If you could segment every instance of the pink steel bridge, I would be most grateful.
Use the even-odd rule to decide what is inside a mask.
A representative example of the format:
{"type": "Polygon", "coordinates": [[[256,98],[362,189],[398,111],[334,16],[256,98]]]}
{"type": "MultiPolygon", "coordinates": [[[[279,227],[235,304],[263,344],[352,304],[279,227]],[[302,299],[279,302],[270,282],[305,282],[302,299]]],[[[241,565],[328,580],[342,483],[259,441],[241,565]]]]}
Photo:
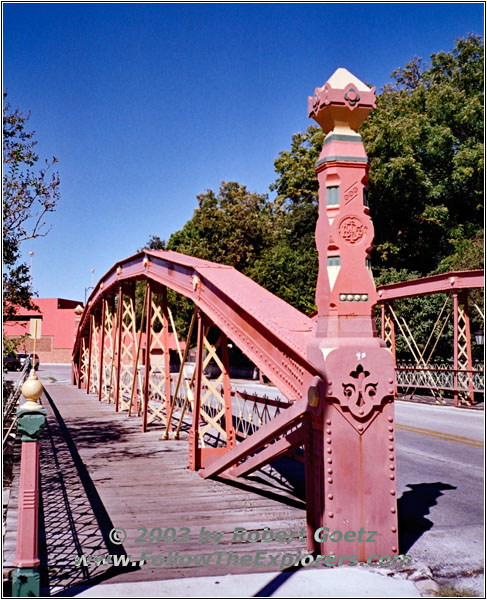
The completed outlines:
{"type": "MultiPolygon", "coordinates": [[[[381,328],[382,336],[393,353],[396,369],[398,387],[406,394],[418,389],[430,391],[438,402],[445,403],[441,392],[453,393],[455,406],[472,404],[476,393],[484,394],[484,374],[483,367],[474,364],[472,357],[470,318],[469,290],[484,289],[484,270],[469,271],[452,272],[381,286],[377,290],[377,300],[381,310],[381,328]],[[394,308],[394,301],[431,294],[444,294],[445,301],[424,347],[420,349],[406,321],[394,308]],[[433,363],[434,351],[453,314],[453,365],[433,363]],[[408,363],[396,361],[396,337],[401,334],[409,349],[412,361],[408,363]]],[[[483,320],[484,316],[477,304],[473,303],[483,320]]]]}
{"type": "Polygon", "coordinates": [[[316,233],[319,267],[316,295],[317,317],[306,316],[232,268],[169,251],[145,250],[114,265],[95,287],[80,319],[73,355],[73,383],[119,410],[142,417],[142,430],[159,425],[164,439],[177,438],[182,427],[189,427],[189,467],[204,477],[240,478],[287,453],[304,460],[306,475],[307,537],[310,552],[356,554],[363,560],[370,556],[398,553],[394,411],[396,380],[393,347],[394,338],[393,299],[416,293],[432,293],[443,286],[454,294],[456,315],[461,315],[458,299],[467,287],[479,287],[482,274],[454,274],[375,289],[369,260],[374,233],[366,196],[368,161],[357,129],[375,105],[375,92],[344,69],[339,69],[309,100],[309,113],[327,133],[316,169],[319,182],[319,216],[316,233]],[[230,339],[282,393],[284,400],[245,395],[231,389],[228,350],[230,339]],[[180,341],[168,300],[169,289],[193,301],[195,309],[186,342],[180,341]],[[377,530],[376,542],[333,542],[315,542],[313,533],[320,527],[344,531],[377,530]],[[373,310],[377,302],[381,303],[383,340],[377,335],[373,310]],[[196,328],[196,363],[192,369],[186,357],[196,328]],[[171,374],[170,350],[179,354],[180,372],[171,374]],[[144,287],[144,299],[136,307],[136,286],[144,287]],[[212,378],[207,374],[210,362],[213,366],[212,378]]]}

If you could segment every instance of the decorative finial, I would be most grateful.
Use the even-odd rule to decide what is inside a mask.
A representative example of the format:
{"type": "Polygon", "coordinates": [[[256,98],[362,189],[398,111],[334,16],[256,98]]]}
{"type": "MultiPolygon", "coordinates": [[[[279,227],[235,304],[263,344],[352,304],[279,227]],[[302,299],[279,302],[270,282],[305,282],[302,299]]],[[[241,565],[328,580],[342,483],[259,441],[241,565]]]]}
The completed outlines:
{"type": "Polygon", "coordinates": [[[32,368],[29,376],[21,387],[22,395],[26,398],[26,402],[20,406],[20,410],[38,409],[39,405],[37,401],[43,393],[43,387],[41,383],[38,378],[34,368],[32,368]]]}
{"type": "Polygon", "coordinates": [[[345,133],[351,130],[357,132],[361,124],[375,107],[375,87],[370,88],[347,70],[339,67],[321,88],[316,88],[314,96],[308,98],[309,117],[314,119],[323,129],[327,134],[333,131],[345,133]]]}

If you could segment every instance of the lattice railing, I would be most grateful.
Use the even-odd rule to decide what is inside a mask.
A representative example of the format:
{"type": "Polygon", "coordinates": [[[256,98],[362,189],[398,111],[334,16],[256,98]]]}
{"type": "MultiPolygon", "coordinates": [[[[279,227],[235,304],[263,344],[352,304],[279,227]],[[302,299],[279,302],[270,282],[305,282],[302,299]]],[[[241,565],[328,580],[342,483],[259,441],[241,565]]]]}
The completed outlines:
{"type": "Polygon", "coordinates": [[[91,351],[90,378],[89,387],[89,393],[93,393],[97,394],[99,389],[100,352],[101,324],[95,319],[95,315],[92,315],[91,351]]]}
{"type": "Polygon", "coordinates": [[[415,364],[411,362],[398,362],[396,366],[397,386],[400,388],[415,388],[450,391],[467,392],[484,392],[484,367],[481,363],[474,364],[472,370],[462,369],[454,370],[449,362],[443,363],[429,364],[424,367],[419,367],[415,364]]]}

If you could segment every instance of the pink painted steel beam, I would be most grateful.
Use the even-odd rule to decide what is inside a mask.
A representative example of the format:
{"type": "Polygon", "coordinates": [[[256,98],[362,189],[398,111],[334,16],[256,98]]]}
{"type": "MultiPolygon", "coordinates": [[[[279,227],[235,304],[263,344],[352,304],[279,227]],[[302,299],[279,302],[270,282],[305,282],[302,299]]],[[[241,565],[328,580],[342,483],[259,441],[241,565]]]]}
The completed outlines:
{"type": "Polygon", "coordinates": [[[247,475],[251,472],[256,470],[283,455],[301,446],[304,442],[305,435],[304,431],[305,427],[302,425],[299,429],[295,430],[269,446],[254,456],[248,459],[242,464],[226,473],[235,477],[247,475]]]}
{"type": "Polygon", "coordinates": [[[425,295],[456,290],[467,289],[484,288],[484,270],[474,270],[470,271],[461,271],[442,274],[411,280],[381,286],[377,288],[377,302],[382,302],[402,298],[425,295]]]}
{"type": "Polygon", "coordinates": [[[315,329],[315,322],[231,267],[217,264],[170,251],[145,251],[118,263],[102,278],[93,291],[81,319],[73,353],[75,357],[80,350],[81,338],[88,331],[89,315],[101,301],[104,295],[118,288],[122,281],[137,280],[148,280],[160,283],[192,300],[262,371],[283,393],[292,402],[303,395],[307,383],[318,371],[306,360],[306,346],[315,329]]]}
{"type": "MultiPolygon", "coordinates": [[[[308,398],[305,396],[296,401],[291,407],[282,412],[260,428],[254,433],[225,454],[214,461],[207,467],[198,472],[201,477],[206,478],[218,475],[230,468],[241,460],[246,458],[269,442],[277,438],[291,428],[300,421],[308,410],[308,398]]],[[[270,462],[276,456],[281,454],[279,445],[276,445],[275,452],[268,453],[266,462],[270,462]]]]}

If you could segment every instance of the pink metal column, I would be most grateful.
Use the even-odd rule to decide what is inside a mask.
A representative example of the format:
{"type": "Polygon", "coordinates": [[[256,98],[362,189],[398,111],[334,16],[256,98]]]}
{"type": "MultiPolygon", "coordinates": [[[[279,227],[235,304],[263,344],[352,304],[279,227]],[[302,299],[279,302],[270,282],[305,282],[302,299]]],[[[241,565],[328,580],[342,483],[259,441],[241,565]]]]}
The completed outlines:
{"type": "Polygon", "coordinates": [[[117,413],[119,409],[120,389],[121,368],[122,340],[124,334],[123,325],[123,302],[124,292],[123,285],[119,285],[118,303],[118,317],[117,321],[118,325],[118,335],[117,352],[115,384],[115,395],[114,400],[115,406],[115,410],[117,413]]]}
{"type": "MultiPolygon", "coordinates": [[[[146,311],[146,347],[144,361],[144,379],[142,396],[143,406],[143,410],[142,431],[146,433],[148,425],[148,409],[150,393],[150,379],[151,357],[150,349],[151,347],[151,333],[152,329],[151,325],[152,319],[152,294],[153,296],[151,282],[147,280],[146,287],[146,296],[147,300],[146,311]]],[[[136,370],[134,373],[134,378],[136,375],[136,370]]]]}
{"type": "Polygon", "coordinates": [[[316,338],[308,345],[308,358],[322,374],[325,383],[317,401],[319,413],[313,417],[305,449],[314,455],[306,458],[307,491],[313,495],[307,498],[308,530],[324,527],[331,531],[375,531],[374,541],[366,542],[363,535],[352,540],[333,542],[323,541],[318,533],[314,541],[310,539],[310,550],[315,543],[322,554],[356,554],[360,561],[373,554],[392,555],[398,552],[393,398],[395,378],[392,354],[377,335],[373,314],[376,292],[370,265],[370,251],[373,239],[373,225],[370,217],[367,197],[368,161],[358,128],[375,106],[375,88],[369,88],[345,69],[338,69],[309,101],[309,115],[318,122],[327,134],[316,168],[319,182],[319,215],[316,231],[319,267],[316,295],[318,314],[316,338]]]}
{"type": "Polygon", "coordinates": [[[22,392],[27,400],[17,411],[18,419],[18,432],[22,435],[21,466],[19,489],[19,499],[16,555],[14,561],[16,568],[13,575],[13,589],[12,593],[13,597],[39,596],[40,579],[37,568],[40,563],[38,555],[39,480],[39,438],[45,423],[46,410],[37,403],[43,389],[33,368],[29,377],[22,387],[22,392]]]}
{"type": "MultiPolygon", "coordinates": [[[[167,423],[166,431],[171,431],[171,423],[167,420],[171,410],[171,386],[170,363],[170,351],[169,328],[169,322],[167,298],[167,288],[163,287],[161,292],[162,298],[163,335],[164,357],[164,368],[165,390],[165,412],[167,423]]],[[[174,331],[174,337],[176,334],[174,331]]]]}
{"type": "Polygon", "coordinates": [[[189,468],[195,471],[201,467],[201,457],[199,445],[199,436],[200,414],[203,361],[204,331],[203,316],[198,310],[197,317],[197,351],[195,369],[194,394],[193,416],[191,428],[189,434],[189,468]]]}
{"type": "Polygon", "coordinates": [[[92,352],[94,333],[94,323],[95,315],[90,315],[89,340],[88,364],[87,374],[86,391],[88,395],[90,393],[91,379],[91,370],[92,352]]]}
{"type": "Polygon", "coordinates": [[[459,327],[458,311],[459,307],[458,302],[458,295],[457,291],[453,291],[453,318],[454,322],[453,326],[454,332],[453,363],[454,375],[454,380],[453,384],[454,390],[454,405],[457,406],[459,405],[458,383],[458,342],[459,344],[458,335],[458,325],[459,327]]]}

